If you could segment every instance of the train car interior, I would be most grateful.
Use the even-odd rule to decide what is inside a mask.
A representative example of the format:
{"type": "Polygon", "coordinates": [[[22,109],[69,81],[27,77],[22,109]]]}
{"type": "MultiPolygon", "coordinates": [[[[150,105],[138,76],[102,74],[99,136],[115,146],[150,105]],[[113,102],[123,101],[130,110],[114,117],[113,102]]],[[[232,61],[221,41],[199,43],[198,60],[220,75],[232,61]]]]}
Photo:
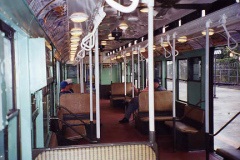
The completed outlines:
{"type": "Polygon", "coordinates": [[[0,160],[73,160],[77,159],[86,160],[159,160],[240,160],[240,44],[240,5],[239,0],[0,0],[0,7],[0,160]]]}

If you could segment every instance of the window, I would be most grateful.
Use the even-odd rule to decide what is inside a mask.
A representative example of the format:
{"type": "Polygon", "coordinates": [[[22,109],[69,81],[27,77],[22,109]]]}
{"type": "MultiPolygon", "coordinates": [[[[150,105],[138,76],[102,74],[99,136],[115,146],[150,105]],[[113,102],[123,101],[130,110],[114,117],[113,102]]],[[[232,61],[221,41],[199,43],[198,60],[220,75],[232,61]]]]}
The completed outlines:
{"type": "Polygon", "coordinates": [[[166,69],[167,67],[166,71],[167,73],[166,84],[167,90],[172,90],[172,83],[173,71],[173,67],[172,69],[173,65],[173,62],[171,61],[167,61],[167,65],[166,69]]]}
{"type": "Polygon", "coordinates": [[[201,79],[201,58],[199,57],[193,57],[195,58],[190,58],[189,61],[189,74],[188,76],[189,80],[194,81],[200,81],[201,79]]]}
{"type": "Polygon", "coordinates": [[[159,60],[159,62],[155,62],[154,72],[155,78],[158,78],[161,82],[162,74],[162,64],[159,60]]]}
{"type": "Polygon", "coordinates": [[[188,72],[187,59],[183,59],[185,60],[178,60],[178,81],[177,79],[178,83],[178,100],[184,101],[187,102],[187,84],[188,72]]]}

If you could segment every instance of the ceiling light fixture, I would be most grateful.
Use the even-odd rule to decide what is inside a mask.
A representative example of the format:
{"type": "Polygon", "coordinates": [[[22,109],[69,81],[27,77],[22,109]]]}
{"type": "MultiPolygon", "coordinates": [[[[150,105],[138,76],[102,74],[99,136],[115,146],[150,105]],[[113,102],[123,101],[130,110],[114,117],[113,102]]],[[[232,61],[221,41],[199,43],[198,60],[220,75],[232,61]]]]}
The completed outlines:
{"type": "Polygon", "coordinates": [[[70,55],[70,61],[74,61],[74,59],[75,55],[70,55]]]}
{"type": "Polygon", "coordinates": [[[139,53],[135,50],[134,52],[133,50],[133,54],[135,54],[135,55],[139,53]]]}
{"type": "Polygon", "coordinates": [[[145,48],[141,48],[140,51],[141,52],[146,52],[145,48]]]}
{"type": "Polygon", "coordinates": [[[70,32],[72,36],[80,36],[82,33],[83,32],[81,28],[72,28],[70,32]]]}
{"type": "Polygon", "coordinates": [[[125,56],[130,56],[132,54],[129,52],[125,54],[127,55],[125,56]]]}
{"type": "Polygon", "coordinates": [[[79,42],[80,40],[80,38],[75,36],[74,36],[70,38],[70,41],[73,42],[79,42]]]}
{"type": "Polygon", "coordinates": [[[101,41],[101,45],[105,46],[106,44],[107,46],[107,42],[105,41],[101,41]]]}
{"type": "Polygon", "coordinates": [[[123,22],[123,24],[122,22],[119,26],[120,29],[125,30],[129,27],[128,26],[127,24],[123,22]]]}
{"type": "Polygon", "coordinates": [[[76,51],[77,49],[77,47],[73,47],[72,49],[71,47],[71,51],[76,51]]]}
{"type": "Polygon", "coordinates": [[[178,42],[183,43],[187,42],[187,37],[185,36],[180,37],[178,38],[178,42]]]}
{"type": "Polygon", "coordinates": [[[78,47],[79,44],[77,43],[71,43],[71,47],[78,47]]]}
{"type": "Polygon", "coordinates": [[[120,59],[121,58],[120,54],[118,57],[117,55],[117,59],[120,59]]]}
{"type": "Polygon", "coordinates": [[[71,20],[76,23],[80,23],[86,21],[88,19],[88,15],[84,14],[86,13],[79,12],[75,12],[77,13],[73,13],[70,17],[71,20]]]}
{"type": "Polygon", "coordinates": [[[112,34],[111,32],[108,36],[109,41],[110,40],[114,40],[116,38],[112,36],[112,34]]]}
{"type": "Polygon", "coordinates": [[[169,43],[168,45],[168,42],[164,42],[160,45],[163,47],[168,47],[169,43]]]}
{"type": "Polygon", "coordinates": [[[145,13],[147,13],[149,10],[147,7],[145,8],[140,9],[140,12],[145,13]]]}
{"type": "MultiPolygon", "coordinates": [[[[214,33],[214,30],[209,28],[209,34],[211,37],[214,33]]],[[[206,35],[206,30],[202,31],[202,34],[205,35],[206,35]]]]}
{"type": "Polygon", "coordinates": [[[156,50],[156,46],[154,44],[153,46],[153,50],[156,50]]]}

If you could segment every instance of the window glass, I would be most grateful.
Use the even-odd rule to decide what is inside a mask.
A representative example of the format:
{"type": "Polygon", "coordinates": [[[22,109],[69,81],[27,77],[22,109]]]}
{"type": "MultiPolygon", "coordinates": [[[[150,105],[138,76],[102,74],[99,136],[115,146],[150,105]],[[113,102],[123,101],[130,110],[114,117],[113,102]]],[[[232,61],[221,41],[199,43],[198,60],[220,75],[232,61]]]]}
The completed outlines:
{"type": "Polygon", "coordinates": [[[194,58],[190,58],[189,61],[189,80],[193,80],[197,81],[201,80],[201,59],[200,57],[196,57],[194,58]]]}
{"type": "Polygon", "coordinates": [[[162,66],[161,68],[162,64],[161,62],[155,62],[155,68],[154,66],[155,72],[155,78],[157,78],[161,79],[162,75],[162,66]]]}
{"type": "Polygon", "coordinates": [[[188,102],[187,101],[187,82],[188,74],[187,59],[183,60],[178,60],[178,88],[179,86],[178,91],[178,99],[184,101],[188,102]]]}
{"type": "Polygon", "coordinates": [[[172,61],[167,61],[167,78],[172,78],[173,76],[173,72],[172,74],[173,71],[173,67],[172,69],[173,64],[172,61]]]}
{"type": "Polygon", "coordinates": [[[168,90],[172,91],[172,85],[173,83],[171,79],[167,79],[167,90],[168,90]]]}
{"type": "Polygon", "coordinates": [[[178,79],[185,80],[187,80],[188,73],[186,72],[188,71],[187,64],[187,59],[185,60],[179,60],[178,63],[179,67],[178,65],[178,79]]]}

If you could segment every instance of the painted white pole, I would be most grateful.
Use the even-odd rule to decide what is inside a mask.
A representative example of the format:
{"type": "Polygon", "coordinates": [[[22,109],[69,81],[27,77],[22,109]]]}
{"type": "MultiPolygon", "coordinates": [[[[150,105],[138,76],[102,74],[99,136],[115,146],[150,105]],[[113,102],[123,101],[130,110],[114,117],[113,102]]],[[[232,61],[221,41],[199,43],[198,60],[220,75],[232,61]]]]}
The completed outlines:
{"type": "Polygon", "coordinates": [[[112,84],[113,75],[112,77],[113,72],[113,68],[112,67],[113,63],[111,63],[111,82],[112,84]]]}
{"type": "Polygon", "coordinates": [[[60,103],[60,99],[59,97],[60,89],[61,89],[60,86],[60,65],[59,61],[56,60],[56,65],[57,79],[57,105],[61,104],[60,103]]]}
{"type": "MultiPolygon", "coordinates": [[[[90,83],[90,121],[93,121],[93,94],[92,87],[93,89],[92,84],[92,50],[90,50],[89,53],[89,69],[90,83]]],[[[92,44],[92,38],[90,41],[90,44],[92,44]]]]}
{"type": "Polygon", "coordinates": [[[85,62],[85,84],[87,81],[87,66],[85,62]]]}
{"type": "Polygon", "coordinates": [[[205,57],[206,65],[205,63],[206,68],[205,75],[205,135],[206,143],[205,141],[206,145],[205,149],[206,151],[206,160],[209,160],[209,31],[211,20],[209,19],[206,23],[206,53],[205,57]]]}
{"type": "Polygon", "coordinates": [[[98,41],[98,29],[96,30],[95,39],[95,81],[96,97],[96,138],[99,139],[100,139],[100,96],[99,81],[100,77],[99,79],[99,53],[98,44],[99,46],[98,41]]]}
{"type": "Polygon", "coordinates": [[[126,54],[124,57],[124,94],[126,97],[126,54]]]}
{"type": "Polygon", "coordinates": [[[172,105],[173,103],[172,107],[174,108],[172,108],[173,112],[173,118],[177,117],[176,116],[175,100],[176,98],[176,65],[175,50],[175,44],[176,46],[175,42],[176,43],[175,41],[176,37],[176,33],[174,33],[173,36],[173,42],[172,51],[172,55],[173,69],[172,68],[173,72],[173,80],[172,84],[173,94],[172,105]]]}
{"type": "MultiPolygon", "coordinates": [[[[148,17],[148,57],[149,61],[148,66],[149,84],[148,87],[149,85],[149,129],[150,133],[155,131],[154,113],[154,83],[153,85],[154,77],[154,62],[153,45],[153,27],[154,29],[153,22],[153,10],[154,2],[155,1],[151,0],[148,3],[148,10],[149,8],[148,17]]],[[[151,137],[150,140],[151,142],[151,137]]],[[[154,137],[153,139],[155,139],[154,137]]]]}
{"type": "Polygon", "coordinates": [[[209,29],[211,21],[212,20],[208,20],[206,23],[206,55],[205,60],[206,62],[205,67],[206,65],[205,78],[205,132],[208,133],[209,133],[209,29]]]}
{"type": "Polygon", "coordinates": [[[79,64],[77,64],[77,82],[79,85],[79,64]]]}
{"type": "Polygon", "coordinates": [[[140,49],[138,47],[138,87],[140,90],[140,50],[139,52],[140,49]]]}
{"type": "Polygon", "coordinates": [[[132,98],[134,98],[134,86],[133,88],[134,84],[134,55],[132,51],[132,78],[131,76],[132,80],[132,98]]]}
{"type": "Polygon", "coordinates": [[[81,63],[80,72],[80,82],[81,86],[80,84],[81,88],[79,89],[81,89],[81,93],[84,93],[84,86],[83,73],[83,59],[81,59],[80,65],[81,63]]]}

